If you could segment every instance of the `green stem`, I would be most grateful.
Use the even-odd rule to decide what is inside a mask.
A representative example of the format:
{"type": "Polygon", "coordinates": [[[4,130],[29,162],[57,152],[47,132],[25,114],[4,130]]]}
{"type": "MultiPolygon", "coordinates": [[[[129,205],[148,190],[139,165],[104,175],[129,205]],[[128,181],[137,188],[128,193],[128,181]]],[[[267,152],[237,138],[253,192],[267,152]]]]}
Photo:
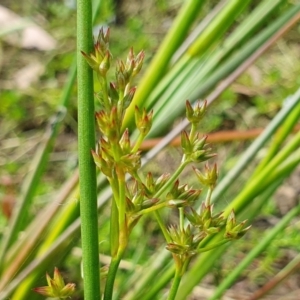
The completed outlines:
{"type": "Polygon", "coordinates": [[[119,218],[119,248],[118,253],[123,253],[125,248],[126,248],[128,240],[128,236],[129,234],[127,228],[126,220],[125,215],[126,215],[125,202],[125,175],[122,171],[118,173],[119,187],[119,208],[118,206],[119,212],[118,210],[119,218]]]}
{"type": "Polygon", "coordinates": [[[200,253],[206,252],[213,249],[218,247],[224,244],[225,244],[231,240],[222,240],[209,246],[197,249],[197,252],[200,253]]]}
{"type": "Polygon", "coordinates": [[[161,230],[164,236],[164,237],[168,243],[171,241],[169,234],[166,228],[165,224],[162,219],[158,211],[154,211],[154,214],[157,222],[160,227],[161,230]]]}
{"type": "Polygon", "coordinates": [[[111,106],[108,95],[108,88],[107,81],[106,77],[98,75],[99,79],[99,81],[101,84],[101,88],[103,100],[104,108],[105,106],[106,111],[110,111],[110,106],[111,106]]]}
{"type": "Polygon", "coordinates": [[[167,299],[170,300],[174,300],[176,296],[181,280],[182,276],[181,270],[178,268],[177,268],[174,276],[172,284],[170,290],[169,295],[167,299]]]}
{"type": "Polygon", "coordinates": [[[180,230],[183,231],[184,229],[184,211],[182,207],[180,207],[179,210],[179,216],[180,230]]]}
{"type": "Polygon", "coordinates": [[[146,137],[142,134],[139,134],[136,142],[133,148],[132,147],[131,153],[136,153],[139,149],[141,145],[145,138],[146,137]]]}
{"type": "Polygon", "coordinates": [[[205,201],[205,205],[207,206],[211,204],[211,198],[213,190],[213,189],[209,187],[209,189],[208,189],[205,201]]]}
{"type": "Polygon", "coordinates": [[[115,258],[112,258],[108,273],[105,287],[104,296],[103,300],[111,300],[113,296],[113,291],[115,278],[117,273],[118,269],[123,253],[124,252],[120,252],[115,258]]]}
{"type": "Polygon", "coordinates": [[[177,294],[178,289],[183,275],[186,271],[191,259],[192,258],[186,258],[183,263],[181,261],[181,265],[176,267],[176,269],[174,277],[170,291],[168,298],[168,300],[174,300],[177,294]]]}
{"type": "Polygon", "coordinates": [[[77,59],[78,73],[77,82],[78,80],[78,136],[79,158],[80,194],[81,235],[82,243],[83,266],[84,286],[84,296],[85,300],[100,300],[100,286],[99,263],[98,226],[96,180],[96,168],[92,156],[90,152],[95,146],[94,109],[93,76],[92,70],[87,63],[82,55],[79,54],[79,51],[90,53],[93,47],[92,30],[92,5],[91,1],[83,0],[77,0],[77,34],[78,38],[77,43],[78,54],[77,59]]]}
{"type": "Polygon", "coordinates": [[[118,218],[119,220],[118,210],[115,199],[112,199],[111,209],[110,226],[110,234],[111,252],[111,256],[114,257],[117,255],[119,247],[119,225],[118,218]]]}

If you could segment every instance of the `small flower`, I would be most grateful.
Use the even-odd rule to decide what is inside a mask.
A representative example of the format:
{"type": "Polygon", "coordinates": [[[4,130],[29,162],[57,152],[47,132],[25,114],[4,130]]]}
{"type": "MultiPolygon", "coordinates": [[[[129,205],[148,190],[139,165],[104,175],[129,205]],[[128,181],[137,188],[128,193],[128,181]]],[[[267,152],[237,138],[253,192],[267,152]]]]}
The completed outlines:
{"type": "Polygon", "coordinates": [[[137,106],[135,108],[135,119],[136,125],[138,129],[143,136],[146,136],[150,130],[152,126],[153,115],[153,111],[149,111],[151,112],[147,114],[146,110],[144,108],[142,112],[141,112],[137,106]]]}
{"type": "Polygon", "coordinates": [[[207,186],[212,189],[214,189],[215,186],[217,181],[218,175],[217,165],[215,163],[211,169],[207,163],[205,166],[205,171],[203,175],[198,169],[194,168],[193,168],[196,174],[198,179],[203,185],[207,186]]]}
{"type": "Polygon", "coordinates": [[[171,241],[165,248],[176,255],[179,255],[189,257],[193,256],[195,254],[196,246],[194,243],[194,236],[192,233],[190,225],[189,225],[185,228],[181,229],[174,226],[170,226],[169,231],[168,229],[170,235],[171,241]]]}
{"type": "Polygon", "coordinates": [[[206,111],[207,103],[207,101],[203,101],[205,102],[201,105],[201,103],[202,102],[198,101],[195,107],[193,108],[188,100],[187,102],[186,100],[186,116],[190,123],[195,124],[199,124],[199,123],[202,119],[206,111]]]}
{"type": "Polygon", "coordinates": [[[34,291],[44,296],[49,297],[57,298],[61,299],[62,298],[64,299],[69,297],[74,293],[75,289],[75,285],[76,284],[72,283],[65,284],[63,279],[58,269],[56,267],[54,270],[54,275],[53,280],[47,273],[46,276],[48,286],[34,288],[33,291],[34,291]]]}
{"type": "Polygon", "coordinates": [[[207,137],[207,136],[200,137],[199,133],[194,139],[191,139],[186,131],[181,132],[181,146],[185,155],[186,155],[187,159],[188,160],[194,162],[202,162],[207,160],[215,156],[215,154],[211,152],[211,148],[208,147],[210,146],[206,143],[207,137]]]}
{"type": "Polygon", "coordinates": [[[97,39],[94,44],[94,50],[92,53],[88,54],[82,51],[81,52],[90,66],[91,66],[93,70],[102,76],[105,76],[110,66],[110,61],[112,56],[109,50],[109,31],[108,29],[105,33],[103,29],[104,28],[101,28],[97,39]]]}
{"type": "Polygon", "coordinates": [[[237,224],[235,216],[234,211],[232,210],[228,217],[226,225],[226,228],[224,237],[227,239],[238,239],[245,235],[245,234],[251,227],[251,225],[247,227],[245,227],[247,220],[245,220],[242,222],[237,224]]]}
{"type": "Polygon", "coordinates": [[[158,178],[155,181],[151,172],[150,171],[147,175],[145,184],[146,188],[146,192],[147,196],[151,197],[157,192],[158,192],[167,181],[170,177],[170,174],[166,173],[162,175],[158,178]]]}
{"type": "Polygon", "coordinates": [[[166,198],[168,200],[184,200],[187,202],[193,202],[199,198],[199,194],[200,195],[202,190],[198,190],[190,188],[187,184],[181,185],[179,185],[179,180],[176,180],[171,190],[167,193],[166,198]]]}
{"type": "Polygon", "coordinates": [[[186,208],[185,210],[185,214],[187,218],[191,223],[194,227],[199,228],[201,235],[203,238],[206,236],[219,232],[221,228],[224,224],[225,223],[222,214],[213,215],[213,205],[207,205],[203,201],[201,206],[199,214],[191,207],[186,208]]]}

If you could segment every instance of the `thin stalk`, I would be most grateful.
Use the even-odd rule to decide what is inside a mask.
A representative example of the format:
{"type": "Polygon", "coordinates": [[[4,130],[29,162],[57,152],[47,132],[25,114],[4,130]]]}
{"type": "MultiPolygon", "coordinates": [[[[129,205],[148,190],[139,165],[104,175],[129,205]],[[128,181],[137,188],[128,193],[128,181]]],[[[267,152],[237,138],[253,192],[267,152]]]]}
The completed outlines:
{"type": "Polygon", "coordinates": [[[154,215],[159,226],[164,236],[165,240],[169,243],[171,241],[170,236],[166,228],[165,224],[162,219],[158,211],[154,211],[154,215]]]}
{"type": "Polygon", "coordinates": [[[170,289],[169,294],[167,299],[170,300],[174,300],[176,296],[181,280],[182,276],[182,273],[180,269],[178,267],[175,272],[172,284],[170,289]]]}
{"type": "Polygon", "coordinates": [[[115,199],[112,199],[111,209],[110,226],[110,239],[111,247],[110,252],[111,250],[111,256],[114,257],[117,255],[119,247],[119,224],[118,219],[119,221],[119,215],[118,210],[115,199]]]}
{"type": "Polygon", "coordinates": [[[179,220],[180,230],[183,231],[184,229],[184,211],[183,207],[180,207],[179,210],[179,220]]]}
{"type": "Polygon", "coordinates": [[[123,253],[124,252],[120,252],[116,257],[112,258],[109,269],[106,281],[104,296],[103,300],[112,300],[113,294],[114,285],[115,279],[118,269],[123,253]]]}
{"type": "Polygon", "coordinates": [[[97,186],[95,165],[90,151],[95,147],[94,109],[93,82],[93,72],[79,51],[83,51],[88,54],[93,50],[92,27],[92,2],[85,0],[77,0],[77,34],[78,38],[77,43],[78,54],[77,58],[78,74],[77,80],[78,82],[78,136],[79,158],[80,194],[81,235],[82,241],[83,266],[84,288],[84,298],[87,300],[100,300],[100,289],[98,231],[97,198],[96,186],[97,186]]]}

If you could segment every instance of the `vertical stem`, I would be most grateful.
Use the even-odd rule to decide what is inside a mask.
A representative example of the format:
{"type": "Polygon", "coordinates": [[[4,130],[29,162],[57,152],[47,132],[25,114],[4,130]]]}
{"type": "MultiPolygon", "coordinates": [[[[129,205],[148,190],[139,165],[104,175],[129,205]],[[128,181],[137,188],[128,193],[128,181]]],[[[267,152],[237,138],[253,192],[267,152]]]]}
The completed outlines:
{"type": "Polygon", "coordinates": [[[95,145],[94,113],[93,80],[93,75],[92,70],[78,51],[83,51],[89,54],[92,50],[93,45],[92,34],[92,4],[90,0],[77,0],[77,33],[78,37],[77,44],[78,86],[78,136],[79,158],[80,194],[81,233],[82,241],[83,263],[84,287],[84,296],[85,300],[100,300],[99,252],[98,245],[98,230],[97,207],[96,178],[96,169],[90,151],[95,145]]]}
{"type": "Polygon", "coordinates": [[[119,253],[118,254],[117,256],[112,258],[110,265],[109,270],[106,281],[105,291],[104,292],[104,296],[103,300],[112,300],[113,294],[114,283],[116,275],[121,259],[123,255],[124,251],[123,251],[119,253]]]}
{"type": "Polygon", "coordinates": [[[182,277],[181,274],[181,270],[177,270],[179,269],[177,267],[176,270],[172,284],[169,294],[167,299],[170,300],[174,300],[176,296],[180,283],[182,277]]]}
{"type": "Polygon", "coordinates": [[[171,288],[169,293],[168,300],[174,300],[177,294],[178,289],[183,275],[185,273],[188,266],[190,262],[190,258],[185,258],[184,261],[182,261],[181,260],[180,265],[176,265],[176,269],[174,277],[171,288]]]}

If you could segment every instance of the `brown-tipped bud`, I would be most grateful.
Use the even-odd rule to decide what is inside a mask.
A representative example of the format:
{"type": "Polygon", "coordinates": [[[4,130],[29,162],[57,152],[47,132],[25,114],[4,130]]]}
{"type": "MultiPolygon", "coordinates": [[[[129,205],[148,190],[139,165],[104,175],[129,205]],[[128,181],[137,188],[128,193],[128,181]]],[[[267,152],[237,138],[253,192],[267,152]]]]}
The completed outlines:
{"type": "Polygon", "coordinates": [[[126,66],[129,66],[127,65],[131,64],[132,61],[134,61],[134,55],[133,48],[131,47],[127,56],[126,62],[126,66]]]}
{"type": "Polygon", "coordinates": [[[108,121],[109,123],[109,118],[107,114],[104,110],[102,110],[98,112],[97,111],[95,115],[97,124],[100,131],[104,134],[105,134],[104,129],[107,125],[108,121]]]}
{"type": "Polygon", "coordinates": [[[133,195],[131,195],[132,199],[131,199],[135,206],[140,208],[144,200],[145,195],[143,191],[141,190],[137,190],[133,192],[133,195]]]}
{"type": "Polygon", "coordinates": [[[94,150],[91,150],[92,155],[95,163],[98,168],[101,169],[101,160],[100,158],[94,150]]]}
{"type": "Polygon", "coordinates": [[[194,150],[201,150],[206,146],[207,146],[206,142],[208,137],[207,135],[203,135],[201,138],[200,134],[198,134],[196,140],[194,142],[193,146],[194,150]]]}
{"type": "Polygon", "coordinates": [[[135,94],[136,90],[136,87],[132,87],[129,91],[125,96],[123,99],[123,108],[124,110],[128,108],[128,107],[131,103],[135,94]]]}
{"type": "Polygon", "coordinates": [[[153,176],[151,172],[148,172],[146,177],[146,181],[145,184],[147,188],[150,192],[155,192],[155,188],[154,188],[155,186],[153,176]]]}
{"type": "Polygon", "coordinates": [[[208,160],[216,156],[216,154],[214,153],[210,153],[211,149],[209,147],[208,149],[195,151],[190,157],[191,161],[196,162],[203,162],[208,160]]]}
{"type": "Polygon", "coordinates": [[[191,121],[191,120],[193,117],[194,111],[192,106],[190,102],[187,100],[186,103],[186,116],[189,121],[190,123],[191,121]]]}
{"type": "Polygon", "coordinates": [[[128,213],[134,213],[136,210],[134,203],[127,197],[125,197],[126,211],[128,213]]]}
{"type": "Polygon", "coordinates": [[[94,50],[92,53],[88,54],[81,52],[84,56],[87,61],[94,71],[101,75],[101,76],[105,76],[107,71],[109,68],[109,66],[111,55],[109,51],[109,28],[105,33],[102,27],[99,32],[97,40],[94,43],[94,50]]]}
{"type": "Polygon", "coordinates": [[[116,105],[119,99],[119,96],[116,84],[111,82],[110,81],[109,96],[114,106],[115,105],[116,105]]]}
{"type": "Polygon", "coordinates": [[[46,276],[48,286],[34,288],[33,291],[34,291],[44,296],[48,297],[59,298],[59,299],[64,298],[68,298],[72,296],[75,290],[75,285],[76,284],[72,283],[65,284],[63,279],[58,269],[56,267],[54,271],[54,275],[53,280],[47,273],[46,276]]]}
{"type": "Polygon", "coordinates": [[[130,151],[131,150],[130,145],[129,131],[127,127],[123,134],[121,138],[119,143],[121,148],[122,149],[124,154],[128,154],[130,151]]]}
{"type": "Polygon", "coordinates": [[[203,175],[198,169],[194,168],[193,168],[196,175],[198,179],[203,185],[207,186],[212,189],[214,189],[215,186],[218,178],[218,173],[217,166],[215,163],[211,169],[207,163],[205,166],[205,171],[203,175]]]}
{"type": "Polygon", "coordinates": [[[123,91],[124,90],[127,83],[127,81],[124,75],[124,73],[120,72],[116,72],[116,79],[119,89],[119,90],[123,91]]]}
{"type": "Polygon", "coordinates": [[[195,245],[194,240],[194,236],[191,231],[190,225],[188,225],[185,229],[183,228],[182,230],[173,226],[172,226],[168,229],[171,240],[170,244],[169,242],[166,248],[173,253],[179,255],[186,255],[191,256],[195,254],[195,252],[197,245],[195,245]]]}
{"type": "MultiPolygon", "coordinates": [[[[110,163],[103,158],[101,154],[99,155],[95,152],[92,149],[92,154],[94,161],[96,165],[104,175],[110,178],[112,177],[112,167],[110,163]]],[[[102,148],[102,152],[100,153],[103,153],[104,148],[102,148]]]]}
{"type": "Polygon", "coordinates": [[[201,104],[199,100],[194,108],[193,108],[188,100],[187,102],[186,100],[186,116],[189,121],[194,124],[199,124],[199,123],[202,119],[206,111],[207,103],[207,101],[205,101],[202,103],[201,104]]]}
{"type": "Polygon", "coordinates": [[[237,224],[235,216],[233,209],[228,216],[226,226],[225,233],[224,237],[228,239],[238,239],[242,237],[251,227],[252,226],[249,226],[245,228],[244,227],[247,221],[248,220],[245,220],[242,222],[238,224],[237,224]]]}
{"type": "Polygon", "coordinates": [[[170,174],[169,173],[165,173],[163,174],[158,178],[157,179],[155,182],[155,186],[157,191],[167,182],[170,177],[170,174]]]}
{"type": "Polygon", "coordinates": [[[126,62],[125,70],[126,72],[126,77],[128,77],[128,79],[132,76],[135,64],[134,60],[129,61],[128,63],[126,62]]]}
{"type": "Polygon", "coordinates": [[[105,77],[107,72],[108,71],[110,67],[110,63],[111,55],[109,51],[106,51],[105,55],[102,61],[99,66],[99,73],[100,75],[105,77]]]}
{"type": "Polygon", "coordinates": [[[189,203],[185,200],[177,199],[172,199],[174,200],[170,200],[167,202],[167,206],[171,208],[175,208],[176,207],[178,208],[186,206],[189,203]]]}
{"type": "Polygon", "coordinates": [[[147,199],[144,201],[142,203],[141,209],[146,209],[151,207],[155,205],[159,200],[160,199],[154,198],[150,199],[147,199]]]}
{"type": "Polygon", "coordinates": [[[121,157],[120,164],[122,164],[124,168],[127,172],[131,174],[138,170],[141,166],[141,163],[140,152],[135,152],[137,153],[129,154],[125,155],[121,157]]]}
{"type": "Polygon", "coordinates": [[[98,68],[101,61],[96,58],[92,53],[90,54],[84,53],[86,52],[81,51],[82,56],[83,55],[87,62],[94,71],[98,72],[98,68]]]}
{"type": "Polygon", "coordinates": [[[138,129],[143,136],[146,136],[150,130],[152,126],[153,114],[153,109],[148,115],[145,109],[144,108],[142,112],[141,113],[138,107],[136,105],[135,110],[135,119],[136,125],[138,129]]]}
{"type": "Polygon", "coordinates": [[[133,76],[137,75],[140,71],[143,65],[144,58],[145,56],[144,51],[140,51],[142,52],[139,52],[135,59],[135,66],[133,70],[132,75],[133,76]]]}
{"type": "Polygon", "coordinates": [[[186,131],[182,131],[181,134],[181,146],[183,150],[184,154],[188,155],[192,153],[193,149],[192,145],[190,141],[188,133],[186,131]]]}
{"type": "Polygon", "coordinates": [[[103,26],[100,30],[99,34],[101,34],[101,38],[105,43],[109,43],[110,35],[110,28],[106,28],[108,29],[104,32],[103,26]]]}

